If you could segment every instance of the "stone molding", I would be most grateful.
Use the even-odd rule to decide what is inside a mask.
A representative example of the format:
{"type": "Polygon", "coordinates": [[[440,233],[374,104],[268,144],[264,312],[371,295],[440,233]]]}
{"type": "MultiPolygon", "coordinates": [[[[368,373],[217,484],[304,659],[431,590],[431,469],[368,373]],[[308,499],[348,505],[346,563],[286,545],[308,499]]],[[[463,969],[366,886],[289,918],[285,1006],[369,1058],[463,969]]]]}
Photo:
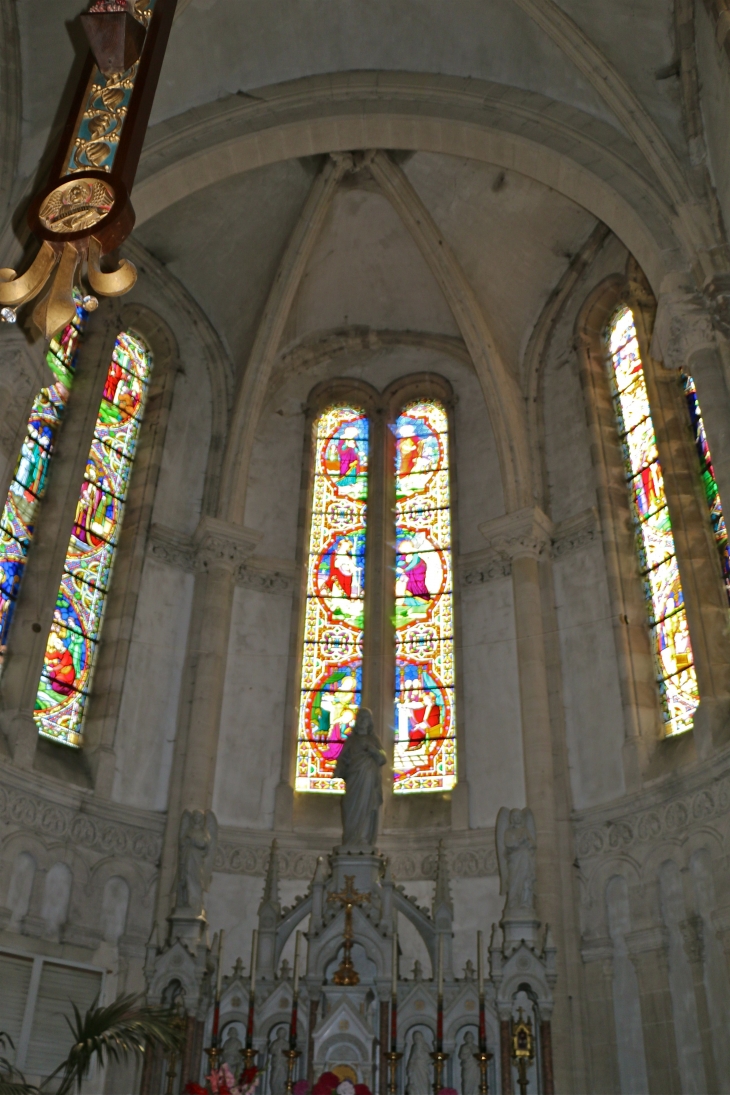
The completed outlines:
{"type": "MultiPolygon", "coordinates": [[[[285,560],[258,557],[246,554],[244,562],[237,562],[235,557],[237,550],[235,543],[226,547],[223,540],[215,536],[213,543],[221,545],[211,550],[227,553],[234,571],[236,584],[249,588],[272,593],[288,593],[293,587],[296,571],[295,564],[285,560]]],[[[148,554],[158,561],[190,573],[207,569],[206,555],[201,555],[194,539],[162,525],[152,525],[148,543],[148,554]]],[[[261,538],[259,533],[252,533],[246,542],[254,545],[261,538]]]]}
{"type": "Polygon", "coordinates": [[[248,558],[261,538],[261,533],[206,515],[202,517],[193,537],[197,569],[206,570],[220,567],[233,570],[248,558]]]}
{"type": "MultiPolygon", "coordinates": [[[[273,832],[245,833],[232,827],[221,827],[214,869],[222,873],[266,877],[273,832]]],[[[443,834],[450,877],[467,878],[481,878],[496,875],[498,871],[493,830],[487,829],[466,837],[443,834]]],[[[379,842],[382,853],[389,857],[394,878],[398,883],[416,880],[434,880],[436,876],[436,845],[441,834],[432,834],[417,841],[409,835],[410,847],[403,849],[403,841],[385,835],[379,842]]],[[[294,842],[278,836],[279,877],[287,879],[296,879],[309,883],[314,873],[318,856],[327,856],[337,838],[334,832],[329,842],[300,841],[294,842]]]]}
{"type": "Polygon", "coordinates": [[[612,962],[614,954],[613,941],[609,938],[603,938],[585,942],[581,949],[581,956],[584,963],[599,962],[612,962]]]}
{"type": "MultiPolygon", "coordinates": [[[[591,507],[553,526],[545,526],[545,532],[552,528],[549,543],[552,557],[557,558],[583,548],[598,539],[600,534],[600,520],[596,507],[591,507]]],[[[497,549],[497,541],[502,535],[498,527],[496,535],[486,550],[465,554],[459,559],[458,568],[459,577],[462,588],[467,588],[509,576],[512,570],[511,559],[506,557],[504,552],[497,549]]],[[[484,533],[485,528],[496,523],[489,522],[479,528],[484,533]]],[[[548,546],[546,542],[540,553],[548,546]]],[[[545,521],[550,522],[543,514],[545,521]]],[[[504,521],[503,517],[496,521],[504,521]]]]}
{"type": "Polygon", "coordinates": [[[649,927],[639,929],[626,933],[625,940],[631,957],[650,952],[656,951],[666,953],[668,949],[668,933],[665,925],[654,925],[649,927]]]}
{"type": "Polygon", "coordinates": [[[651,345],[651,353],[654,358],[663,362],[665,368],[675,370],[688,369],[692,354],[702,349],[715,347],[712,318],[707,309],[705,301],[701,294],[680,290],[660,293],[651,345]]]}
{"type": "Polygon", "coordinates": [[[60,800],[58,795],[46,795],[14,779],[15,774],[4,770],[0,773],[0,822],[36,833],[45,839],[108,855],[123,856],[156,866],[161,855],[164,818],[151,815],[145,817],[142,811],[128,811],[122,808],[84,800],[76,803],[60,800]],[[134,815],[136,823],[125,817],[127,813],[134,815]]]}
{"type": "Polygon", "coordinates": [[[538,506],[524,508],[483,523],[479,525],[479,530],[488,542],[490,549],[497,555],[510,561],[525,557],[537,559],[551,546],[554,527],[552,522],[538,506]]]}
{"type": "Polygon", "coordinates": [[[574,817],[574,825],[577,853],[580,860],[592,861],[599,856],[612,856],[643,844],[653,844],[662,839],[675,839],[684,835],[694,827],[699,827],[730,813],[730,751],[721,759],[717,757],[685,777],[674,775],[670,785],[637,793],[610,806],[584,812],[574,817]]]}

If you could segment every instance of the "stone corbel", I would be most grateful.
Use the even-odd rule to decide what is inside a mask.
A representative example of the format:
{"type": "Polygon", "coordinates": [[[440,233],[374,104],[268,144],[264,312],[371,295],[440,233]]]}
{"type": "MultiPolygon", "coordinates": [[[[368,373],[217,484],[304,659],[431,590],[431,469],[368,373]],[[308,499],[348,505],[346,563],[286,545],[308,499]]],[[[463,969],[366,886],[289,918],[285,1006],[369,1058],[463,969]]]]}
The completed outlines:
{"type": "Polygon", "coordinates": [[[552,541],[553,523],[538,506],[525,508],[483,523],[478,527],[493,551],[509,561],[523,557],[529,557],[537,559],[549,549],[552,541]]]}
{"type": "Polygon", "coordinates": [[[674,290],[660,294],[653,335],[651,345],[651,354],[657,360],[662,361],[665,368],[672,370],[689,369],[691,356],[699,350],[716,347],[712,318],[701,295],[683,290],[674,290]]]}
{"type": "Polygon", "coordinates": [[[205,571],[216,569],[235,570],[251,555],[262,536],[260,532],[226,522],[210,516],[203,516],[193,537],[193,547],[195,552],[196,568],[205,571]]]}

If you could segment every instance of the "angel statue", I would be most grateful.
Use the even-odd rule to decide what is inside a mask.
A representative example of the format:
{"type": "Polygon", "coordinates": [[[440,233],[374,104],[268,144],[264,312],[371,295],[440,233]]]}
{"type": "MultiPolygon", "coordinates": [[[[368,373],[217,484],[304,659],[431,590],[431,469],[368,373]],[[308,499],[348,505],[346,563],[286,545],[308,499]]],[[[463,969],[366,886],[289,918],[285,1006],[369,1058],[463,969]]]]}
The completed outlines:
{"type": "Polygon", "coordinates": [[[176,894],[176,909],[190,909],[196,917],[203,913],[204,895],[210,884],[217,843],[218,831],[217,819],[211,810],[204,812],[198,809],[184,811],[180,824],[178,864],[176,894]]]}
{"type": "Polygon", "coordinates": [[[535,916],[536,844],[536,832],[534,818],[531,809],[510,809],[502,807],[497,816],[496,838],[500,877],[500,893],[508,895],[503,915],[535,916]]]}

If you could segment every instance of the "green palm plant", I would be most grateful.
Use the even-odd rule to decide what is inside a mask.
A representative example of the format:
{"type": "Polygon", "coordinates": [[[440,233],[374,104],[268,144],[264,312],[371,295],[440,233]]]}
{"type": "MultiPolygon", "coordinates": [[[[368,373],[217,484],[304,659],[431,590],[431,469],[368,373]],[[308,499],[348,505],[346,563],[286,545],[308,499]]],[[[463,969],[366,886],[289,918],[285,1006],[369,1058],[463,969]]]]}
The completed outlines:
{"type": "MultiPolygon", "coordinates": [[[[60,1084],[55,1090],[55,1095],[70,1095],[75,1088],[79,1089],[92,1064],[96,1062],[101,1068],[109,1061],[117,1062],[129,1054],[143,1054],[148,1047],[158,1045],[167,1051],[179,1052],[184,1038],[184,1030],[176,1013],[168,1008],[143,1006],[139,995],[130,994],[120,998],[110,1005],[99,1007],[97,999],[83,1016],[73,1004],[74,1020],[67,1019],[73,1038],[73,1043],[67,1057],[44,1082],[40,1089],[26,1083],[22,1075],[4,1058],[0,1058],[0,1095],[38,1095],[45,1090],[53,1089],[53,1082],[60,1076],[60,1084]]],[[[0,1048],[4,1048],[2,1039],[10,1043],[8,1036],[0,1035],[0,1048]]]]}

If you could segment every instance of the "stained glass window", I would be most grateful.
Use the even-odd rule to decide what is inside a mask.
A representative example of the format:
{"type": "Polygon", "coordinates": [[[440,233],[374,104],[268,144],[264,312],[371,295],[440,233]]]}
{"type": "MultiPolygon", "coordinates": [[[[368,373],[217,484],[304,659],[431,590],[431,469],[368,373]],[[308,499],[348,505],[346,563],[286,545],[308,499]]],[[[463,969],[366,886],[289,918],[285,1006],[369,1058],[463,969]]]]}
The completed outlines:
{"type": "Polygon", "coordinates": [[[699,700],[697,681],[678,565],[648,396],[632,312],[624,306],[611,320],[607,333],[614,407],[625,458],[627,482],[630,490],[637,533],[637,545],[646,598],[659,687],[668,735],[690,729],[699,700]]]}
{"type": "Polygon", "coordinates": [[[34,720],[41,734],[73,746],[80,745],[83,716],[91,686],[105,608],[136,446],[145,406],[152,360],[143,343],[128,331],[117,338],[107,376],[79,498],[36,699],[34,720]]]}
{"type": "Polygon", "coordinates": [[[366,513],[368,478],[369,423],[364,412],[352,406],[333,406],[322,413],[317,421],[314,442],[314,485],[309,543],[295,790],[299,791],[342,792],[342,781],[333,779],[334,767],[346,736],[351,732],[362,691],[362,644],[364,616],[366,513]]]}
{"type": "Polygon", "coordinates": [[[730,555],[727,530],[701,411],[693,378],[684,373],[681,378],[690,417],[690,421],[700,465],[700,471],[711,520],[714,535],[720,559],[726,593],[730,601],[730,555]]]}
{"type": "Polygon", "coordinates": [[[0,519],[0,667],[4,658],[8,635],[34,530],[38,506],[45,492],[51,456],[73,382],[78,346],[87,316],[77,295],[75,318],[50,345],[45,358],[55,378],[55,382],[41,389],[34,400],[14,474],[0,519]]]}
{"type": "Polygon", "coordinates": [[[407,405],[395,422],[396,544],[395,634],[396,642],[394,788],[396,793],[450,790],[456,783],[453,611],[448,419],[444,407],[435,401],[421,401],[407,405]]]}

